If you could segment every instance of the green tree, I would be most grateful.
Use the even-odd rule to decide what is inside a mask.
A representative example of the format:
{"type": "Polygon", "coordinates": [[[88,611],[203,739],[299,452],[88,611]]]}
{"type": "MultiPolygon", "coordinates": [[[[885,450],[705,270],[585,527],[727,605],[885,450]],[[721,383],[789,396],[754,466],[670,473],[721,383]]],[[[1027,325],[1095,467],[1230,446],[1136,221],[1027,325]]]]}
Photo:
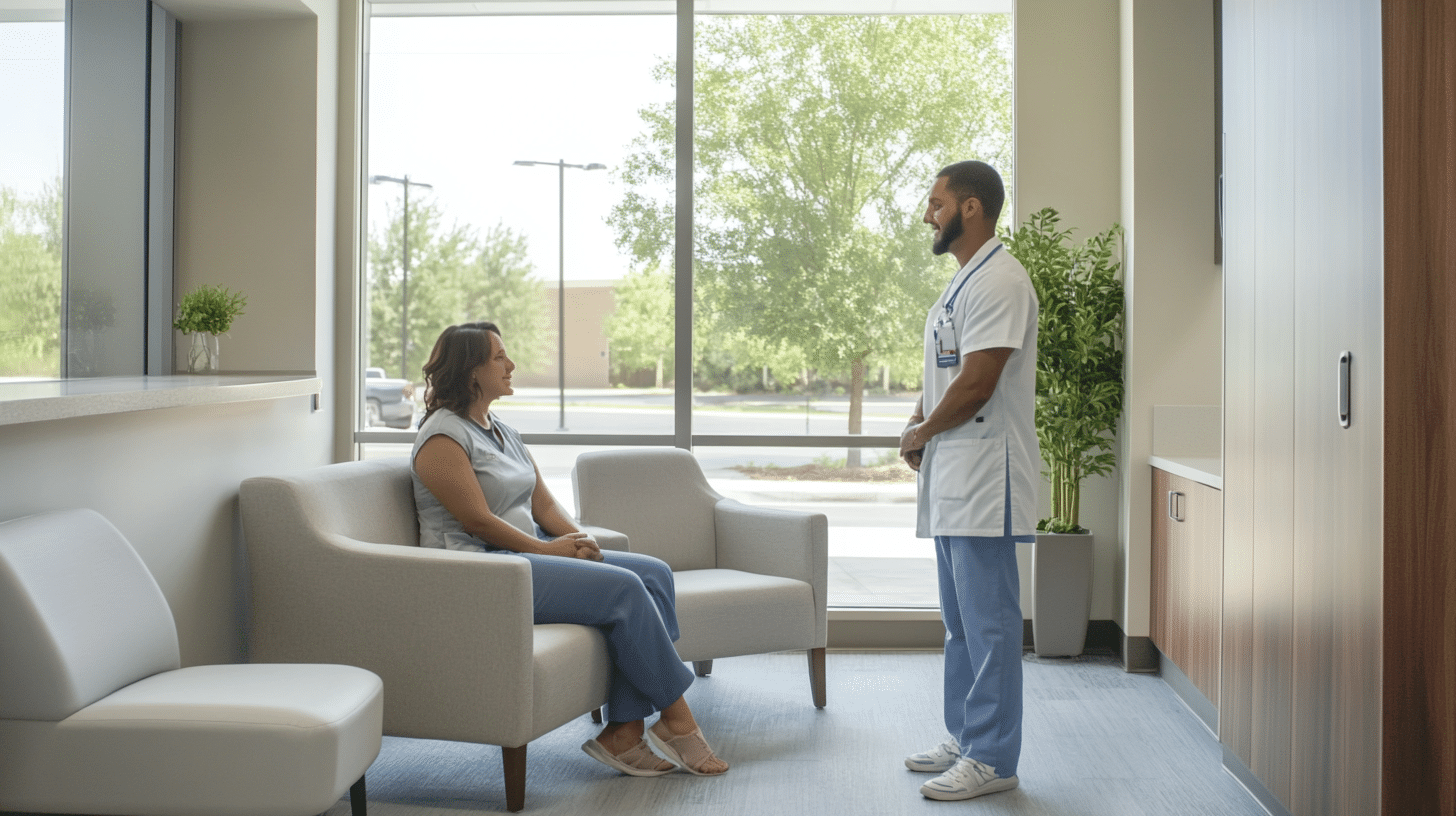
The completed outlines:
{"type": "MultiPolygon", "coordinates": [[[[540,365],[547,351],[546,314],[541,281],[533,279],[526,238],[499,224],[479,234],[474,227],[457,223],[446,228],[440,205],[431,201],[410,202],[408,305],[408,379],[416,381],[438,334],[450,324],[489,319],[500,326],[514,360],[524,372],[540,365]]],[[[387,225],[370,236],[369,331],[369,365],[382,367],[392,375],[401,371],[401,336],[403,273],[402,207],[392,206],[387,225]]]]}
{"type": "MultiPolygon", "coordinates": [[[[918,358],[924,314],[953,269],[931,262],[929,229],[920,222],[924,196],[940,167],[959,159],[980,158],[1007,170],[1010,154],[1010,24],[1008,15],[957,16],[817,16],[707,17],[697,23],[695,78],[694,274],[701,340],[703,325],[738,332],[780,355],[793,348],[811,369],[851,373],[848,432],[860,433],[865,373],[870,360],[902,362],[918,358]]],[[[628,192],[610,217],[621,245],[641,260],[671,256],[673,234],[672,202],[653,192],[672,188],[674,119],[671,105],[643,110],[644,130],[620,173],[628,192]]],[[[656,69],[659,80],[673,81],[673,66],[665,62],[656,69]]]]}
{"type": "Polygon", "coordinates": [[[33,198],[23,197],[11,188],[0,186],[0,376],[59,377],[62,288],[62,232],[61,185],[58,178],[33,198]]]}
{"type": "MultiPolygon", "coordinates": [[[[605,325],[612,351],[612,361],[620,376],[644,369],[653,369],[655,386],[662,388],[674,367],[675,315],[673,274],[655,261],[627,274],[614,288],[615,306],[605,325]]],[[[737,370],[742,381],[744,371],[753,369],[752,379],[757,383],[766,379],[757,369],[788,372],[788,382],[795,382],[806,365],[802,353],[782,340],[769,341],[732,326],[721,326],[701,309],[702,291],[701,287],[694,299],[699,303],[696,332],[710,341],[697,344],[695,366],[697,385],[733,385],[729,380],[717,377],[724,368],[737,370]]]]}
{"type": "Polygon", "coordinates": [[[614,287],[616,303],[613,313],[607,318],[605,328],[611,349],[612,363],[622,375],[646,368],[655,369],[655,387],[662,388],[665,381],[665,374],[672,371],[674,340],[674,290],[672,273],[654,262],[632,271],[614,287]]]}

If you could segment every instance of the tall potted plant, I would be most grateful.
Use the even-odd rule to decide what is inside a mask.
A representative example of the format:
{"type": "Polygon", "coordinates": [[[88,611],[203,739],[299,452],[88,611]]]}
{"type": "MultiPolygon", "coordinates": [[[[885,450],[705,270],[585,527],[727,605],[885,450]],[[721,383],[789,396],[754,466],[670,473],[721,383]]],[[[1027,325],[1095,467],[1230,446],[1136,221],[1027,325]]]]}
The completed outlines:
{"type": "Polygon", "coordinates": [[[1032,615],[1035,650],[1038,655],[1074,655],[1082,652],[1090,606],[1093,543],[1091,533],[1079,524],[1080,486],[1088,476],[1109,474],[1116,462],[1115,433],[1123,402],[1123,320],[1125,303],[1118,254],[1122,230],[1117,224],[1079,244],[1072,239],[1072,230],[1058,230],[1058,211],[1047,207],[1034,214],[1004,243],[1029,272],[1040,302],[1037,368],[1036,428],[1051,487],[1051,517],[1041,520],[1033,556],[1032,615]]]}

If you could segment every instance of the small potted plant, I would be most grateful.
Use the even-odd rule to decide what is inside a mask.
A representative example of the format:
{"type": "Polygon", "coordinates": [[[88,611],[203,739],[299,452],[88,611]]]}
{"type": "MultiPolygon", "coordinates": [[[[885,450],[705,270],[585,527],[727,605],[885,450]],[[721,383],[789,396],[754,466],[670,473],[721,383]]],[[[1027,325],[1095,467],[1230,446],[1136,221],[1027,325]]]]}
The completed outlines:
{"type": "Polygon", "coordinates": [[[173,327],[192,336],[188,359],[188,372],[195,374],[213,374],[218,372],[219,336],[229,330],[234,319],[243,313],[247,300],[244,295],[219,286],[201,285],[182,297],[178,305],[178,315],[173,327]]]}
{"type": "Polygon", "coordinates": [[[1116,463],[1115,434],[1123,403],[1123,319],[1125,304],[1118,252],[1121,229],[1117,224],[1077,245],[1068,230],[1058,230],[1059,216],[1055,209],[1046,208],[1034,214],[1004,243],[1029,272],[1040,302],[1037,368],[1036,429],[1051,488],[1051,517],[1041,520],[1033,556],[1032,615],[1035,650],[1040,657],[1081,654],[1090,608],[1093,536],[1079,524],[1080,486],[1088,476],[1109,474],[1116,463]]]}

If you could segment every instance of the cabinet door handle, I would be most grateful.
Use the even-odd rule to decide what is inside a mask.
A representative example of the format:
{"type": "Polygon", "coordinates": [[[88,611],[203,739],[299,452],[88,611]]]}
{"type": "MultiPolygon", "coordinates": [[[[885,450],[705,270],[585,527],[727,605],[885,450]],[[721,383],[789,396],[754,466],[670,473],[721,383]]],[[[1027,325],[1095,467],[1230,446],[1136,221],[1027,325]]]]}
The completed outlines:
{"type": "Polygon", "coordinates": [[[1184,495],[1182,492],[1169,490],[1168,495],[1168,516],[1173,520],[1179,522],[1185,521],[1183,514],[1183,501],[1184,495]]]}
{"type": "Polygon", "coordinates": [[[1351,376],[1352,354],[1348,351],[1343,351],[1339,358],[1337,404],[1338,419],[1342,428],[1349,428],[1351,423],[1351,376]]]}

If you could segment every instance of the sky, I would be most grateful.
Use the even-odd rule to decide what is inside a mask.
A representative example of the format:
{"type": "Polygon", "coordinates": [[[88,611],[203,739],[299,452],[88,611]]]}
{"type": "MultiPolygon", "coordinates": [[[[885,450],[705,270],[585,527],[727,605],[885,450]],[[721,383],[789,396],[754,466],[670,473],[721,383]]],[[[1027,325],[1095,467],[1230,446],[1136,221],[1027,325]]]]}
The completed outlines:
{"type": "Polygon", "coordinates": [[[59,177],[62,167],[64,100],[64,31],[62,22],[0,23],[0,184],[26,195],[36,194],[43,184],[59,177]]]}
{"type": "MultiPolygon", "coordinates": [[[[638,110],[674,98],[670,84],[652,80],[653,66],[675,56],[675,22],[671,15],[615,16],[374,18],[370,28],[368,172],[432,184],[428,192],[411,187],[411,196],[428,195],[442,206],[447,220],[472,225],[482,232],[499,222],[527,236],[536,276],[553,282],[559,273],[558,168],[513,166],[515,160],[606,164],[607,171],[565,170],[565,280],[613,280],[629,272],[629,259],[619,252],[605,218],[624,192],[617,173],[642,127],[638,110]]],[[[371,230],[383,229],[383,202],[399,202],[401,185],[383,184],[369,187],[371,230]]]]}

